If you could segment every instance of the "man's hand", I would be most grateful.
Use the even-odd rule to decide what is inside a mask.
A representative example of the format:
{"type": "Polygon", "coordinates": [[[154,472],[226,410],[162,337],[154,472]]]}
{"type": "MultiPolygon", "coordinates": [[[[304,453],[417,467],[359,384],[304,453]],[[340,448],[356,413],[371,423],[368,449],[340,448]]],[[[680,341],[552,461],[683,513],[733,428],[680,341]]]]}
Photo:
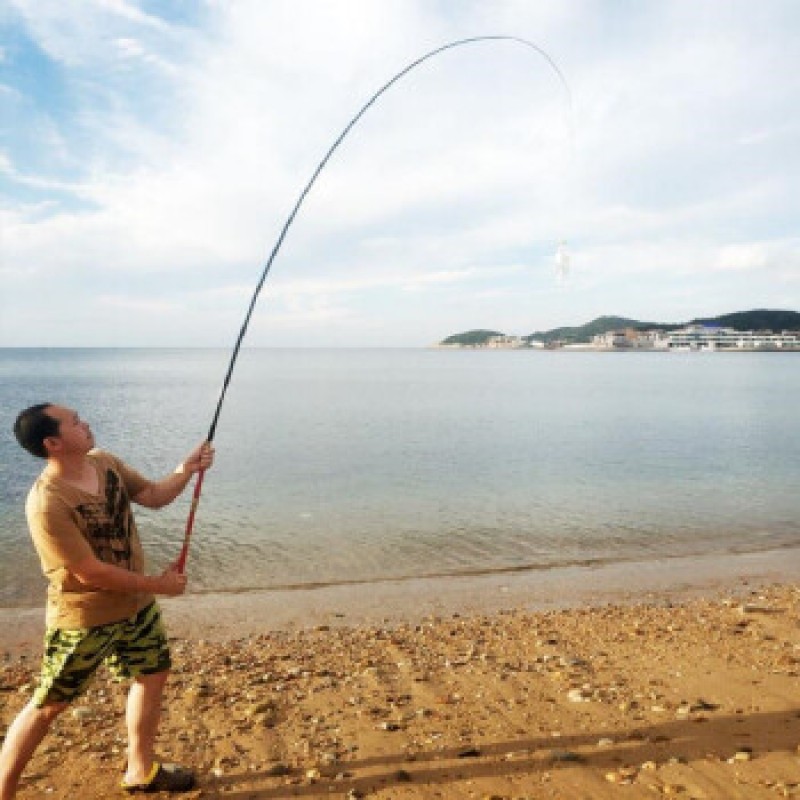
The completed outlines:
{"type": "Polygon", "coordinates": [[[204,442],[193,450],[179,466],[176,471],[180,474],[192,475],[200,471],[209,469],[213,464],[215,451],[210,442],[204,442]]]}
{"type": "Polygon", "coordinates": [[[213,465],[215,450],[209,442],[204,442],[192,451],[187,457],[171,474],[156,482],[150,483],[132,498],[135,502],[148,508],[159,509],[170,503],[185,489],[193,475],[201,470],[209,469],[213,465]]]}
{"type": "Polygon", "coordinates": [[[179,573],[174,563],[159,576],[151,579],[155,585],[153,589],[154,594],[169,596],[177,596],[181,595],[185,592],[187,584],[187,579],[186,575],[179,573]]]}

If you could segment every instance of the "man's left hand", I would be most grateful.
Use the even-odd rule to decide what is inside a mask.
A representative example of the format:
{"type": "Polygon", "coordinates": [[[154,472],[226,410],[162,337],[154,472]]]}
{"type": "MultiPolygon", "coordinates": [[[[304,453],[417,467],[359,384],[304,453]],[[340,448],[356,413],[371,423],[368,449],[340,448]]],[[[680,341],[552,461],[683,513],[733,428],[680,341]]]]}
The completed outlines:
{"type": "Polygon", "coordinates": [[[203,470],[207,470],[212,466],[214,461],[215,451],[211,443],[204,442],[189,454],[176,471],[191,475],[203,470]]]}

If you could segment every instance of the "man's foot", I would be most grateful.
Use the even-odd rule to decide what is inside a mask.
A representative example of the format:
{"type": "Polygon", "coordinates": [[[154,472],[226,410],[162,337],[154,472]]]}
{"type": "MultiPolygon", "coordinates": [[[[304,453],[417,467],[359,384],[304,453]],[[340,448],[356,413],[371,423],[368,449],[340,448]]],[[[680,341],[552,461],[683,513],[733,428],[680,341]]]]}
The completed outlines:
{"type": "Polygon", "coordinates": [[[195,787],[196,781],[194,774],[188,769],[172,764],[160,764],[156,761],[146,782],[132,784],[123,780],[120,787],[129,794],[140,793],[172,792],[176,793],[188,791],[195,787]]]}

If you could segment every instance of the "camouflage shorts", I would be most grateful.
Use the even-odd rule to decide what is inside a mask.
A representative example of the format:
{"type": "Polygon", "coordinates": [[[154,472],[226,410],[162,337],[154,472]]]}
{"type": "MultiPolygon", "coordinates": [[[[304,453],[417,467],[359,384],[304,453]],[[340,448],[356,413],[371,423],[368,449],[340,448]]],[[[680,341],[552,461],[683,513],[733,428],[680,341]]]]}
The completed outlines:
{"type": "Polygon", "coordinates": [[[170,652],[158,604],[154,601],[130,620],[84,629],[48,629],[45,635],[45,647],[39,683],[33,695],[33,702],[38,708],[50,703],[72,701],[84,691],[99,666],[104,662],[116,680],[167,671],[171,666],[170,652]]]}

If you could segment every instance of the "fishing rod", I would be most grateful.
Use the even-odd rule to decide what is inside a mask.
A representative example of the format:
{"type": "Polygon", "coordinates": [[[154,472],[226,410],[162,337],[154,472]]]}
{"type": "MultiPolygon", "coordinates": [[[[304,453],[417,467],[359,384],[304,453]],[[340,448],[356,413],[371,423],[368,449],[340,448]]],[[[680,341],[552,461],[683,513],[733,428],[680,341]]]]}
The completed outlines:
{"type": "MultiPolygon", "coordinates": [[[[210,444],[214,438],[222,407],[243,340],[259,295],[288,231],[311,188],[333,154],[354,126],[374,103],[392,86],[414,69],[426,61],[448,50],[461,46],[483,42],[506,42],[515,43],[531,49],[543,57],[555,73],[565,90],[569,106],[571,109],[571,94],[564,75],[550,55],[536,44],[523,38],[509,35],[484,35],[452,41],[424,54],[397,73],[372,95],[349,122],[327,151],[300,194],[284,225],[270,254],[253,294],[243,323],[238,334],[206,440],[210,444]]],[[[175,563],[178,572],[184,573],[196,513],[199,503],[205,471],[200,469],[195,485],[180,555],[175,563]]]]}

